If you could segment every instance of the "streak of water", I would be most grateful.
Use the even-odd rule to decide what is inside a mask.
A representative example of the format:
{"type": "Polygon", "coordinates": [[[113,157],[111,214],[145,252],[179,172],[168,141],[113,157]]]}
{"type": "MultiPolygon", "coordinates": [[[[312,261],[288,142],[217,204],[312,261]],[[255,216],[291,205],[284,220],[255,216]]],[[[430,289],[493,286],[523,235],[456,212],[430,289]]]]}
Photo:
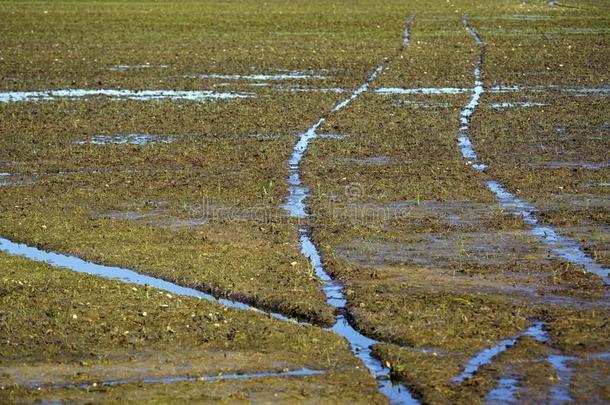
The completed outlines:
{"type": "MultiPolygon", "coordinates": [[[[380,391],[394,404],[412,404],[417,402],[405,387],[399,384],[394,384],[389,380],[390,369],[379,360],[372,356],[372,346],[378,342],[362,335],[351,326],[346,317],[346,301],[343,291],[343,285],[331,278],[324,268],[317,248],[309,236],[309,229],[305,226],[300,226],[299,231],[302,254],[308,259],[318,278],[324,283],[322,288],[330,305],[337,309],[339,314],[336,319],[336,323],[330,330],[344,337],[349,343],[354,354],[361,359],[369,371],[376,379],[380,391]]],[[[286,202],[283,207],[293,218],[307,218],[307,205],[305,201],[308,189],[302,185],[300,167],[303,156],[311,140],[318,137],[317,131],[326,120],[326,116],[322,116],[305,132],[301,136],[295,145],[290,159],[288,163],[289,171],[288,181],[289,187],[286,202]]],[[[350,96],[337,104],[330,112],[338,112],[346,107],[369,89],[369,84],[383,71],[383,65],[379,65],[361,86],[354,90],[350,96]]],[[[408,44],[408,28],[412,22],[411,18],[407,20],[402,46],[408,44]]]]}
{"type": "MultiPolygon", "coordinates": [[[[311,376],[327,374],[325,370],[300,369],[294,370],[278,372],[259,373],[247,374],[221,374],[208,376],[186,377],[181,376],[152,378],[110,380],[97,383],[71,384],[54,384],[49,387],[54,389],[63,388],[73,388],[88,389],[98,387],[102,387],[117,386],[131,384],[157,384],[162,383],[197,382],[206,382],[230,380],[239,380],[263,378],[278,377],[288,377],[311,376]]],[[[45,386],[37,385],[28,385],[29,388],[42,388],[45,386]]]]}
{"type": "Polygon", "coordinates": [[[405,46],[409,44],[410,42],[410,28],[412,23],[414,19],[414,16],[409,16],[407,19],[403,32],[403,40],[402,45],[405,46]]]}
{"type": "Polygon", "coordinates": [[[205,90],[195,91],[161,90],[144,90],[140,91],[117,89],[65,89],[61,90],[38,91],[22,92],[0,92],[0,103],[23,102],[31,102],[50,101],[63,98],[70,99],[74,99],[90,97],[108,97],[114,99],[125,99],[142,101],[165,100],[175,101],[180,100],[195,101],[200,102],[205,100],[226,99],[233,99],[255,97],[255,93],[218,92],[205,90]]]}
{"type": "Polygon", "coordinates": [[[110,68],[110,70],[119,71],[124,71],[136,69],[142,69],[153,68],[162,69],[167,68],[170,66],[161,64],[162,65],[141,64],[137,65],[116,65],[110,68]]]}
{"type": "MultiPolygon", "coordinates": [[[[484,92],[483,84],[481,76],[482,58],[482,52],[480,52],[474,68],[474,76],[475,80],[472,97],[469,102],[460,114],[460,121],[461,125],[459,131],[458,144],[463,157],[478,171],[482,171],[486,169],[486,165],[478,162],[478,157],[475,151],[469,136],[471,118],[480,101],[481,96],[484,92]]],[[[476,32],[469,26],[467,17],[463,17],[463,21],[464,25],[468,31],[475,40],[479,47],[483,47],[483,42],[476,32]]]]}
{"type": "Polygon", "coordinates": [[[163,136],[147,134],[140,134],[134,133],[132,134],[110,135],[97,135],[85,141],[76,141],[73,143],[82,145],[87,144],[100,145],[117,144],[115,145],[131,144],[138,145],[151,144],[168,144],[173,142],[175,138],[171,136],[163,136]]]}
{"type": "Polygon", "coordinates": [[[546,104],[537,102],[501,102],[499,103],[493,103],[489,104],[489,107],[493,109],[498,109],[498,110],[502,109],[515,108],[521,107],[522,108],[533,107],[546,106],[546,104]]]}
{"type": "MultiPolygon", "coordinates": [[[[610,93],[610,88],[606,87],[596,88],[579,88],[571,86],[552,85],[530,86],[514,85],[510,86],[502,85],[497,85],[484,90],[490,93],[508,93],[531,92],[542,92],[548,90],[555,90],[578,95],[599,95],[603,96],[610,93]]],[[[473,89],[466,88],[444,87],[399,88],[397,87],[392,87],[388,88],[379,88],[375,90],[375,94],[388,95],[388,94],[401,95],[453,95],[473,92],[473,89]]],[[[518,102],[515,106],[529,107],[537,105],[537,103],[526,103],[519,105],[518,102]]]]}
{"type": "Polygon", "coordinates": [[[524,221],[532,227],[531,233],[538,237],[544,243],[551,248],[556,255],[572,263],[583,267],[585,271],[595,274],[601,278],[606,284],[610,284],[609,270],[598,263],[590,257],[583,251],[578,243],[557,233],[554,228],[540,224],[534,213],[536,208],[520,199],[509,192],[499,183],[492,180],[484,182],[488,189],[494,193],[500,202],[501,206],[522,217],[524,221]]]}
{"type": "Polygon", "coordinates": [[[330,277],[323,267],[320,256],[316,247],[308,235],[307,229],[303,226],[300,230],[301,252],[309,260],[318,278],[323,281],[323,290],[327,298],[327,302],[339,311],[335,324],[330,330],[346,338],[350,345],[353,353],[360,358],[371,373],[377,380],[380,391],[389,398],[392,403],[399,404],[412,404],[417,402],[405,387],[399,384],[393,384],[389,377],[390,369],[372,355],[372,346],[378,342],[361,334],[352,327],[345,316],[346,299],[343,293],[343,285],[330,277]]]}
{"type": "MultiPolygon", "coordinates": [[[[390,369],[379,360],[372,356],[372,346],[378,342],[362,335],[352,327],[346,318],[346,301],[343,291],[343,285],[330,277],[324,268],[317,248],[309,236],[309,229],[303,225],[299,230],[302,254],[308,259],[318,278],[324,282],[323,289],[329,304],[338,310],[339,314],[336,319],[336,323],[330,330],[342,336],[348,341],[355,356],[362,360],[369,371],[376,379],[380,391],[394,404],[412,404],[417,402],[405,387],[399,384],[394,384],[389,380],[390,369]]],[[[311,140],[318,137],[317,131],[327,118],[323,116],[301,135],[295,146],[288,164],[289,170],[288,182],[289,186],[286,202],[283,207],[293,218],[307,218],[307,205],[305,201],[308,189],[302,185],[300,167],[303,156],[311,140]]],[[[383,65],[379,65],[361,86],[354,90],[350,96],[337,104],[330,112],[338,112],[346,107],[369,89],[369,84],[383,71],[383,65]]]]}
{"type": "Polygon", "coordinates": [[[459,94],[468,93],[472,91],[471,89],[461,88],[412,88],[408,89],[400,88],[380,88],[375,90],[375,93],[380,94],[412,95],[417,94],[429,95],[450,94],[459,94]]]}
{"type": "MultiPolygon", "coordinates": [[[[490,191],[494,193],[503,207],[512,209],[515,214],[521,216],[526,223],[532,226],[532,234],[536,236],[549,246],[556,255],[574,264],[581,266],[587,271],[599,276],[606,284],[610,284],[609,269],[603,267],[585,253],[577,242],[558,234],[552,227],[540,225],[534,214],[536,208],[522,201],[505,189],[501,183],[490,179],[484,183],[490,191]]],[[[468,20],[465,16],[462,23],[478,45],[480,50],[474,71],[475,85],[473,95],[469,103],[461,113],[461,124],[459,131],[458,143],[463,157],[478,171],[486,170],[486,165],[478,162],[478,158],[470,138],[470,119],[484,91],[481,72],[484,43],[474,29],[469,26],[468,20]]]]}
{"type": "Polygon", "coordinates": [[[0,251],[10,254],[22,256],[32,260],[44,262],[54,266],[68,269],[80,273],[84,273],[144,286],[149,286],[178,295],[194,297],[217,303],[235,309],[258,312],[283,321],[296,322],[292,319],[277,313],[266,313],[249,305],[239,302],[213,296],[194,289],[185,287],[157,278],[140,274],[134,271],[119,267],[96,264],[77,257],[50,252],[22,244],[13,242],[4,238],[0,238],[0,251]]]}
{"type": "Polygon", "coordinates": [[[529,327],[524,331],[513,337],[501,340],[493,346],[483,350],[478,353],[467,362],[463,371],[451,381],[454,383],[462,383],[470,378],[483,366],[491,363],[493,358],[504,352],[509,348],[515,345],[520,338],[524,336],[528,336],[545,343],[548,339],[543,328],[543,323],[540,321],[535,321],[533,325],[529,327]]]}
{"type": "Polygon", "coordinates": [[[251,74],[247,75],[231,74],[196,74],[183,76],[189,78],[212,79],[235,80],[247,80],[270,81],[293,80],[318,79],[325,79],[325,77],[317,74],[310,74],[299,72],[287,72],[289,73],[277,74],[251,74]]]}
{"type": "Polygon", "coordinates": [[[383,69],[383,65],[379,65],[373,72],[369,77],[365,83],[364,83],[358,88],[346,99],[342,101],[333,108],[331,112],[337,112],[344,108],[352,102],[362,94],[367,91],[371,82],[380,74],[383,69]]]}

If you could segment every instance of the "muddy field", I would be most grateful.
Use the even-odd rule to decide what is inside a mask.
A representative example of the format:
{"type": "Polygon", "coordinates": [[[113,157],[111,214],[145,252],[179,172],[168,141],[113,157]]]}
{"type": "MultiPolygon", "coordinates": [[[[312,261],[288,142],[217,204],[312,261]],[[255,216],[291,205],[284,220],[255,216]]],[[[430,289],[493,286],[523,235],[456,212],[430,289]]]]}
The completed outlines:
{"type": "Polygon", "coordinates": [[[551,403],[610,403],[610,1],[320,1],[273,1],[136,2],[0,1],[0,403],[210,402],[253,403],[551,403]]]}

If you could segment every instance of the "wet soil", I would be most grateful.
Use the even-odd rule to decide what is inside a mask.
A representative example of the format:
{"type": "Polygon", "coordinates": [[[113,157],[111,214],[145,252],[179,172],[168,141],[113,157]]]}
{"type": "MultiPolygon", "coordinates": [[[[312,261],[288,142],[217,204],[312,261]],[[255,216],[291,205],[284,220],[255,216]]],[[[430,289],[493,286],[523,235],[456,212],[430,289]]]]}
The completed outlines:
{"type": "MultiPolygon", "coordinates": [[[[570,398],[579,403],[608,403],[608,288],[599,277],[561,255],[532,230],[532,222],[499,200],[487,186],[490,181],[530,206],[538,224],[570,240],[599,266],[610,266],[608,231],[608,4],[591,1],[474,3],[460,0],[450,2],[287,2],[193,3],[102,3],[90,4],[5,2],[0,17],[0,234],[9,239],[105,264],[121,266],[322,326],[333,325],[337,312],[324,292],[324,279],[300,252],[303,224],[324,268],[343,290],[340,319],[376,342],[372,354],[391,377],[424,403],[549,402],[570,398]],[[291,217],[283,208],[291,186],[288,162],[301,135],[323,115],[317,133],[338,135],[312,138],[299,167],[300,198],[310,218],[291,217]],[[512,338],[516,341],[461,383],[454,382],[476,355],[512,338]],[[380,64],[383,68],[365,91],[339,111],[328,113],[362,84],[380,64]],[[549,337],[542,341],[521,334],[537,321],[549,337]],[[474,159],[462,157],[464,119],[474,159]],[[17,102],[18,92],[43,92],[17,102]],[[477,65],[482,91],[474,91],[477,65]],[[413,15],[405,47],[405,23],[413,15]]],[[[345,340],[330,332],[225,308],[220,305],[62,270],[2,254],[0,258],[0,402],[78,402],[149,401],[383,403],[386,399],[345,340]],[[319,370],[321,375],[277,375],[239,380],[191,381],[202,376],[288,372],[303,369],[319,370]],[[48,386],[86,383],[87,388],[48,386]],[[128,379],[126,385],[101,384],[128,379]],[[169,384],[154,379],[179,378],[169,384]]]]}
{"type": "MultiPolygon", "coordinates": [[[[366,371],[357,369],[358,364],[353,358],[343,340],[317,328],[291,325],[255,314],[250,314],[192,298],[173,295],[148,287],[133,287],[117,281],[104,280],[1,254],[2,268],[2,332],[0,350],[3,360],[0,369],[0,395],[11,402],[21,395],[33,395],[32,400],[63,395],[50,388],[24,392],[25,387],[70,384],[88,384],[125,379],[136,381],[151,378],[165,378],[238,373],[242,374],[304,369],[338,370],[340,378],[353,379],[359,374],[363,383],[372,387],[371,396],[377,395],[374,385],[369,383],[366,371]]],[[[164,388],[162,384],[144,390],[162,396],[164,388]]],[[[109,388],[101,391],[109,393],[115,389],[109,388]]],[[[243,385],[239,390],[247,392],[243,385]]]]}

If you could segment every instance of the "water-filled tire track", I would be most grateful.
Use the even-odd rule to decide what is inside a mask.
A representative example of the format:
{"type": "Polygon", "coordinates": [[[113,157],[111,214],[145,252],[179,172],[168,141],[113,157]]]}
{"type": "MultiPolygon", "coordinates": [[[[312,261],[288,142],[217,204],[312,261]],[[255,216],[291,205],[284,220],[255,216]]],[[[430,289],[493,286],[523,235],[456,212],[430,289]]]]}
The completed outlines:
{"type": "MultiPolygon", "coordinates": [[[[380,342],[363,335],[350,324],[346,306],[347,301],[343,293],[343,285],[337,281],[332,279],[324,267],[317,247],[311,236],[311,228],[307,225],[301,225],[299,229],[301,248],[302,253],[309,261],[314,269],[317,276],[323,283],[323,290],[326,296],[327,302],[337,310],[336,323],[330,330],[342,336],[349,342],[353,354],[359,358],[376,379],[379,389],[393,404],[411,404],[417,402],[406,387],[401,384],[394,384],[389,379],[390,369],[372,355],[372,346],[380,342]]],[[[291,217],[303,219],[308,217],[308,205],[306,201],[308,190],[302,183],[300,165],[310,142],[318,136],[317,131],[327,119],[327,115],[323,115],[300,136],[293,149],[288,165],[289,173],[288,178],[289,188],[284,207],[291,217]]],[[[395,54],[376,67],[363,84],[353,91],[351,95],[337,104],[328,114],[336,113],[345,108],[364,93],[368,91],[370,83],[380,74],[385,65],[401,52],[403,48],[409,44],[409,30],[414,18],[409,17],[403,31],[403,39],[400,46],[395,54]]]]}
{"type": "MultiPolygon", "coordinates": [[[[533,205],[523,201],[511,193],[498,181],[493,179],[484,182],[485,186],[494,194],[504,208],[521,217],[525,223],[531,226],[531,233],[548,246],[556,256],[574,264],[583,267],[585,271],[592,273],[600,277],[606,285],[610,284],[610,269],[603,267],[587,254],[577,242],[567,237],[561,235],[552,227],[545,225],[541,225],[535,214],[537,210],[533,205]]],[[[465,28],[477,44],[479,51],[474,70],[474,85],[472,97],[461,113],[460,119],[461,125],[459,129],[458,144],[463,157],[474,169],[480,172],[485,172],[487,165],[480,162],[470,137],[470,127],[472,115],[478,106],[481,97],[485,91],[482,76],[482,69],[485,47],[485,43],[478,34],[470,25],[467,17],[465,15],[463,22],[465,28]]]]}

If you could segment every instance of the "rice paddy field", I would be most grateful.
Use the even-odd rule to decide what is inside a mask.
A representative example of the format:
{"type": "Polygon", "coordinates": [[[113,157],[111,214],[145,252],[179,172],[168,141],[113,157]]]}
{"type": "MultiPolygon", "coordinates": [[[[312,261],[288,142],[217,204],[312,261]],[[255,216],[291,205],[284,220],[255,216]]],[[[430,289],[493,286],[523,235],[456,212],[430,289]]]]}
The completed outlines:
{"type": "Polygon", "coordinates": [[[610,399],[610,1],[339,0],[287,1],[0,1],[0,403],[195,403],[606,404],[610,399]]]}

